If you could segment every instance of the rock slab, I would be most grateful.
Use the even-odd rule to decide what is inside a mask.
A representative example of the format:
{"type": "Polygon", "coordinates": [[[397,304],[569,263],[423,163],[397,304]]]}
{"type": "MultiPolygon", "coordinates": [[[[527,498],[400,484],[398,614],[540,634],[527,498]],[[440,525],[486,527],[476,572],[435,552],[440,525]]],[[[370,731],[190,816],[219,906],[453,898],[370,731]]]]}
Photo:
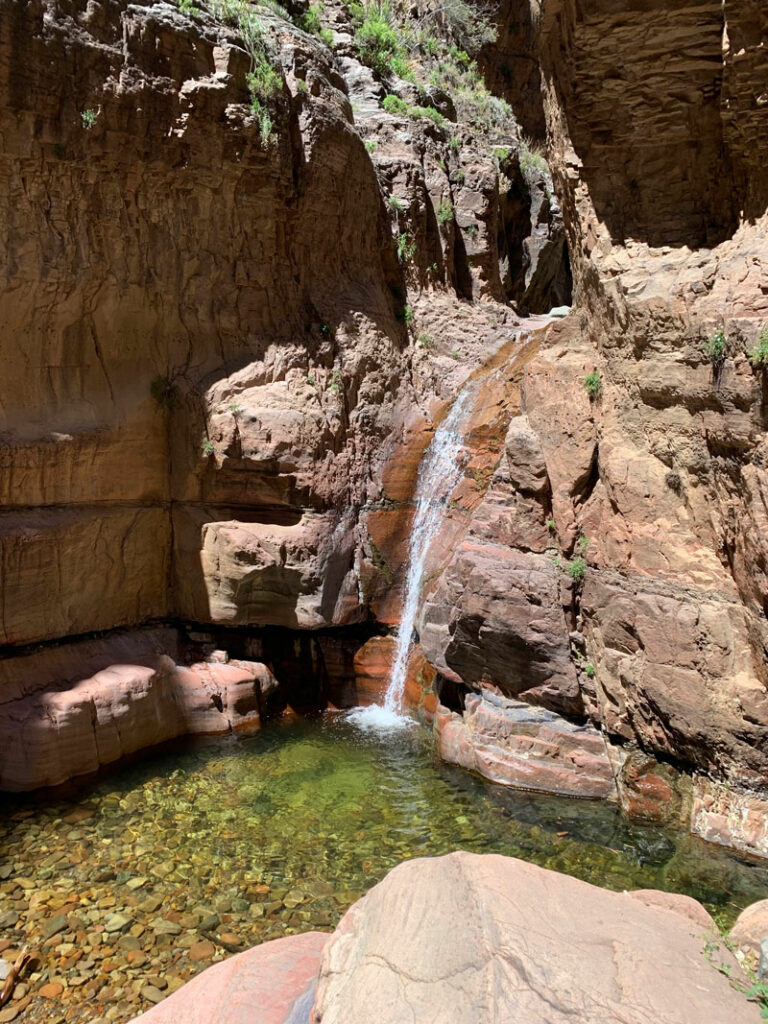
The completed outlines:
{"type": "MultiPolygon", "coordinates": [[[[687,916],[510,858],[457,852],[440,858],[414,860],[400,865],[347,912],[325,949],[310,1024],[469,1024],[690,1024],[695,1020],[713,1024],[757,1024],[760,1018],[756,1004],[748,1003],[704,957],[707,928],[687,916]]],[[[735,959],[730,970],[739,976],[735,959]]]]}
{"type": "Polygon", "coordinates": [[[492,781],[516,787],[577,797],[610,799],[616,797],[616,784],[602,735],[592,727],[575,725],[553,712],[508,699],[485,689],[480,694],[467,694],[463,714],[452,713],[440,704],[435,721],[438,748],[443,759],[479,773],[492,781]]]}

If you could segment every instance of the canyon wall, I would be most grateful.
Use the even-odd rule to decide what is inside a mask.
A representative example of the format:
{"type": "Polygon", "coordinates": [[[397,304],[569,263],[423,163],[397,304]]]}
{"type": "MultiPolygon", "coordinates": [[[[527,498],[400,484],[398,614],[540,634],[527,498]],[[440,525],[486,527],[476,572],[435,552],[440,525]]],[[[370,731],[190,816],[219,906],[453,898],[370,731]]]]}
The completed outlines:
{"type": "Polygon", "coordinates": [[[290,643],[315,645],[307,664],[352,662],[330,630],[383,630],[397,622],[415,471],[436,423],[469,377],[483,382],[468,428],[467,468],[433,557],[417,631],[449,735],[461,730],[467,694],[475,724],[508,699],[503,721],[515,720],[519,701],[557,714],[604,751],[595,771],[602,787],[610,761],[624,804],[638,757],[695,773],[693,826],[709,838],[768,854],[761,795],[768,781],[766,375],[751,354],[768,319],[768,60],[768,16],[758,3],[507,0],[496,12],[497,42],[480,41],[477,56],[490,91],[451,94],[427,77],[405,80],[366,65],[345,4],[323,8],[324,40],[298,27],[307,4],[292,4],[293,22],[268,8],[259,10],[279,77],[266,139],[246,84],[252,61],[235,26],[158,1],[0,0],[2,232],[0,432],[0,642],[4,659],[0,706],[92,678],[134,634],[137,666],[164,653],[183,666],[226,645],[217,630],[233,630],[239,657],[288,665],[290,643]],[[521,346],[525,317],[569,302],[572,276],[575,309],[521,346]],[[282,652],[254,637],[262,629],[285,629],[282,652]],[[57,653],[58,677],[34,667],[53,644],[57,653]],[[546,134],[551,176],[529,144],[546,134]],[[77,652],[104,642],[101,665],[77,652]],[[722,329],[725,351],[713,359],[709,339],[722,329]]]}
{"type": "Polygon", "coordinates": [[[762,798],[768,778],[768,699],[766,401],[768,390],[764,364],[753,355],[768,320],[768,179],[764,170],[768,146],[768,14],[755,3],[575,3],[545,0],[530,5],[536,27],[550,163],[563,209],[575,286],[575,311],[551,332],[523,379],[520,409],[486,498],[446,573],[425,604],[422,637],[428,659],[474,686],[490,684],[505,694],[588,717],[625,750],[633,746],[697,772],[693,827],[708,838],[768,854],[762,798]],[[713,354],[711,338],[722,330],[725,351],[713,354]],[[595,373],[591,398],[584,384],[595,373]]]}

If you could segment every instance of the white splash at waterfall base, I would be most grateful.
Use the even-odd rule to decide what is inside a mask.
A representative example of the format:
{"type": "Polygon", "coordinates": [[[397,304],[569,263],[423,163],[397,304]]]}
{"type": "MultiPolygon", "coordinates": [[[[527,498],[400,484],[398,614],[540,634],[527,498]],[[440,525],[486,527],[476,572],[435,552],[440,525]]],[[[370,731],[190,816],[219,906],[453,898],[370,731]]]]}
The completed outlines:
{"type": "Polygon", "coordinates": [[[461,478],[465,464],[461,457],[465,433],[462,427],[471,408],[476,386],[470,384],[465,387],[438,428],[420,464],[415,493],[415,512],[408,550],[408,568],[405,582],[403,608],[390,680],[383,705],[355,709],[348,718],[361,728],[379,731],[407,727],[412,721],[402,714],[402,701],[405,688],[408,664],[430,546],[444,524],[451,494],[461,478]]]}

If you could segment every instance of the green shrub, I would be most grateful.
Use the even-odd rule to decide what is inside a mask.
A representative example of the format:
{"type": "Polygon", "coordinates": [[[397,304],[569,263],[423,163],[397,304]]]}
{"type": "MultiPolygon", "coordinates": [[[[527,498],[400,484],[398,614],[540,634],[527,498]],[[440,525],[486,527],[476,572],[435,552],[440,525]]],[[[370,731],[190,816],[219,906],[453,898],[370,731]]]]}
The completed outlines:
{"type": "Polygon", "coordinates": [[[545,158],[542,153],[535,149],[528,148],[528,144],[524,143],[519,156],[520,167],[523,175],[527,178],[537,175],[545,175],[549,173],[549,167],[545,158]]]}
{"type": "Polygon", "coordinates": [[[411,307],[406,305],[401,309],[397,315],[398,319],[402,322],[409,328],[415,323],[415,314],[411,307]]]}
{"type": "Polygon", "coordinates": [[[382,106],[386,113],[408,115],[408,105],[403,99],[393,94],[388,94],[382,102],[382,106]]]}
{"type": "Polygon", "coordinates": [[[330,30],[323,28],[320,18],[320,13],[323,8],[322,4],[315,5],[311,4],[296,20],[296,24],[306,32],[320,39],[330,48],[333,44],[333,34],[330,30]]]}
{"type": "Polygon", "coordinates": [[[407,107],[407,111],[410,116],[428,118],[440,128],[445,124],[445,117],[432,106],[420,107],[407,107]]]}
{"type": "Polygon", "coordinates": [[[596,673],[595,666],[591,663],[587,663],[583,666],[583,670],[586,676],[590,678],[594,678],[596,673]]]}
{"type": "Polygon", "coordinates": [[[436,212],[437,220],[440,225],[444,225],[452,221],[454,216],[454,209],[451,203],[446,200],[441,200],[441,201],[436,212]]]}
{"type": "Polygon", "coordinates": [[[554,519],[550,517],[547,521],[546,525],[548,530],[553,534],[556,530],[556,524],[554,519]]]}
{"type": "Polygon", "coordinates": [[[403,264],[409,263],[415,255],[416,251],[416,242],[406,233],[402,233],[398,236],[397,243],[397,253],[398,261],[403,264]]]}
{"type": "Polygon", "coordinates": [[[579,555],[570,562],[567,567],[567,572],[571,579],[578,583],[582,581],[586,573],[586,562],[583,556],[579,555]]]}
{"type": "Polygon", "coordinates": [[[355,39],[360,59],[382,77],[392,72],[404,77],[401,72],[410,70],[406,53],[394,20],[394,16],[390,4],[384,0],[375,0],[364,5],[353,2],[350,6],[355,32],[355,39]]]}
{"type": "Polygon", "coordinates": [[[194,0],[178,0],[178,8],[181,13],[196,17],[200,17],[200,9],[194,4],[194,0]]]}
{"type": "Polygon", "coordinates": [[[432,336],[426,333],[421,333],[418,337],[418,344],[422,347],[426,349],[432,349],[434,342],[432,336]]]}
{"type": "Polygon", "coordinates": [[[215,452],[215,447],[212,441],[203,433],[200,444],[201,454],[204,456],[212,456],[215,452]]]}
{"type": "Polygon", "coordinates": [[[453,179],[456,183],[461,184],[465,182],[466,177],[466,173],[464,169],[460,169],[454,174],[453,179]]]}
{"type": "Polygon", "coordinates": [[[584,386],[591,401],[597,400],[600,396],[602,392],[602,381],[599,371],[594,370],[584,378],[584,386]]]}
{"type": "Polygon", "coordinates": [[[713,366],[718,367],[723,363],[725,356],[726,339],[724,329],[720,328],[709,337],[708,344],[708,355],[713,366]]]}
{"type": "Polygon", "coordinates": [[[458,152],[461,148],[461,142],[458,136],[453,135],[449,142],[449,146],[450,150],[454,152],[458,152]]]}
{"type": "Polygon", "coordinates": [[[92,109],[88,109],[81,112],[80,115],[82,127],[88,130],[92,129],[95,125],[98,116],[96,111],[92,109]]]}
{"type": "Polygon", "coordinates": [[[751,351],[748,355],[749,362],[755,370],[759,369],[764,370],[768,367],[768,324],[762,328],[758,337],[756,346],[751,351]]]}
{"type": "Polygon", "coordinates": [[[404,213],[405,207],[402,201],[395,195],[388,196],[388,203],[389,207],[399,213],[404,213]]]}
{"type": "Polygon", "coordinates": [[[365,145],[366,150],[371,154],[375,152],[377,144],[375,140],[366,140],[365,145]]]}

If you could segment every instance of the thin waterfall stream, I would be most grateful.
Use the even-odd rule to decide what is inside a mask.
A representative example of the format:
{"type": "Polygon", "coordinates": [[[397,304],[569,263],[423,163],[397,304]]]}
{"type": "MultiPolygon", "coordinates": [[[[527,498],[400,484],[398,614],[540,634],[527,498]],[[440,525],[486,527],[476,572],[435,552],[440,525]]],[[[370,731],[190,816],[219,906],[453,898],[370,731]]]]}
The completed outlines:
{"type": "Polygon", "coordinates": [[[432,543],[442,526],[446,516],[450,495],[460,480],[464,467],[459,457],[463,444],[465,433],[462,429],[466,417],[471,409],[475,388],[469,384],[462,391],[436,432],[420,464],[416,488],[416,505],[408,552],[408,567],[405,584],[403,607],[391,677],[385,697],[384,709],[400,714],[406,679],[408,658],[412,647],[413,632],[418,612],[428,554],[432,543]]]}
{"type": "Polygon", "coordinates": [[[460,457],[466,432],[463,427],[472,405],[477,385],[471,382],[465,386],[435,433],[420,463],[415,490],[415,513],[409,543],[402,616],[398,631],[393,666],[383,705],[354,710],[350,716],[358,725],[376,728],[390,728],[408,724],[411,720],[401,714],[408,665],[430,547],[445,522],[450,495],[460,481],[464,466],[460,457]]]}

